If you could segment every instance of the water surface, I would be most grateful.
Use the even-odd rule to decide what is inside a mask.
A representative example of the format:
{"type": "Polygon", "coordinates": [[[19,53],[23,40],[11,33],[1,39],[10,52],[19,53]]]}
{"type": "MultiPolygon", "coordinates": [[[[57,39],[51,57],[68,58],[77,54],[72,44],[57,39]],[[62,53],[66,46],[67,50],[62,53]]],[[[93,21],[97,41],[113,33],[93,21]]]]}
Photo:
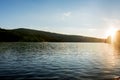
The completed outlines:
{"type": "Polygon", "coordinates": [[[29,79],[49,80],[112,80],[115,76],[119,76],[120,74],[120,51],[109,44],[101,43],[50,43],[44,42],[46,43],[0,43],[0,79],[7,79],[5,80],[14,79],[18,80],[29,79]]]}

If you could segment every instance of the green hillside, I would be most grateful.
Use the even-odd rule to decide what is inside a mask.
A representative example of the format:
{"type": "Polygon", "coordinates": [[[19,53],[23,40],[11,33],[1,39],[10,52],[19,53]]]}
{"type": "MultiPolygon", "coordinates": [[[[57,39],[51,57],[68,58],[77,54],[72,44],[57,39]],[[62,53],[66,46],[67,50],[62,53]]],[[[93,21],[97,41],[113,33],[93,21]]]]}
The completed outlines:
{"type": "Polygon", "coordinates": [[[4,29],[0,29],[0,42],[103,42],[104,40],[105,39],[101,39],[89,37],[80,36],[72,35],[66,35],[54,33],[42,31],[35,30],[29,29],[20,28],[18,29],[8,30],[4,29]]]}

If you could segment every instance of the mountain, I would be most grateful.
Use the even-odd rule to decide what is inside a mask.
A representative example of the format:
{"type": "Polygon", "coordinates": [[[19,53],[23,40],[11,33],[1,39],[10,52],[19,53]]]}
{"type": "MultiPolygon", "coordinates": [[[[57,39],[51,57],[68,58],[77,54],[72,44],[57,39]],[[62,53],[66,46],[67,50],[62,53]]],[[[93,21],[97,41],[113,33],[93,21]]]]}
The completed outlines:
{"type": "Polygon", "coordinates": [[[0,29],[0,42],[102,42],[105,40],[103,39],[96,38],[90,37],[81,36],[71,35],[66,35],[49,32],[44,31],[40,31],[36,30],[21,28],[17,29],[8,30],[4,29],[0,29]]]}

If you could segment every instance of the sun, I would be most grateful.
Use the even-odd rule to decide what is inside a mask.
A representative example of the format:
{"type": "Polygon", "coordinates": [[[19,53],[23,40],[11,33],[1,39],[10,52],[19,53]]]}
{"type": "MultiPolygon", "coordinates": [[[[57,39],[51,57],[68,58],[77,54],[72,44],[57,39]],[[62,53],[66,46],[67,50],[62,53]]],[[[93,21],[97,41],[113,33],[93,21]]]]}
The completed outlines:
{"type": "Polygon", "coordinates": [[[111,36],[111,40],[113,41],[115,37],[115,35],[117,31],[117,29],[112,27],[113,28],[108,29],[108,31],[106,33],[107,38],[109,36],[111,36]]]}

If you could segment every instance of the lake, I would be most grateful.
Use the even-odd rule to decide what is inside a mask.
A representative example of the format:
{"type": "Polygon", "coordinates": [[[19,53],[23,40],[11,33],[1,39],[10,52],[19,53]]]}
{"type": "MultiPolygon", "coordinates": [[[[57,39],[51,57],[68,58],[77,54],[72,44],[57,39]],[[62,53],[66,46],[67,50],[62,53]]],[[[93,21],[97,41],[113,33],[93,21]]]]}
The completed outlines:
{"type": "Polygon", "coordinates": [[[119,49],[116,48],[109,44],[103,43],[49,43],[51,42],[36,43],[16,42],[12,43],[0,43],[0,78],[1,80],[3,79],[10,80],[8,79],[24,80],[29,79],[48,80],[112,80],[114,77],[119,76],[120,76],[120,53],[119,49]]]}

